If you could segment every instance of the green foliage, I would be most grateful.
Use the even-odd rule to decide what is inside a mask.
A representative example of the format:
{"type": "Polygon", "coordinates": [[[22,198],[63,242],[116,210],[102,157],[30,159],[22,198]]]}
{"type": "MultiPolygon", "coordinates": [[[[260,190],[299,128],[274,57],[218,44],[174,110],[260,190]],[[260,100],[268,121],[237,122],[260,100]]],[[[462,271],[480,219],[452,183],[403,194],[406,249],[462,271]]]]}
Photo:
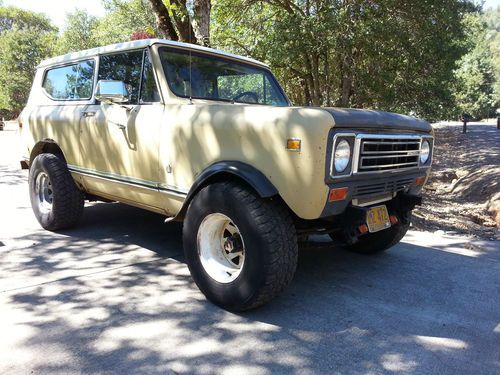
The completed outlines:
{"type": "Polygon", "coordinates": [[[21,111],[27,100],[36,68],[41,60],[53,54],[53,46],[55,42],[57,29],[51,25],[50,21],[44,16],[36,13],[22,10],[12,7],[0,7],[0,111],[8,117],[15,117],[21,111]]]}
{"type": "Polygon", "coordinates": [[[465,112],[476,118],[482,118],[494,115],[492,110],[498,103],[498,96],[495,101],[493,87],[495,80],[492,56],[488,39],[486,25],[480,15],[469,15],[466,19],[470,33],[468,39],[474,48],[460,60],[459,67],[455,72],[456,78],[454,94],[456,102],[456,108],[457,114],[465,112]]]}
{"type": "MultiPolygon", "coordinates": [[[[214,47],[249,56],[267,62],[279,79],[290,98],[296,105],[341,106],[381,109],[419,115],[430,120],[454,117],[465,110],[477,117],[491,115],[500,104],[500,8],[481,13],[473,0],[222,0],[212,0],[210,43],[214,47]]],[[[36,65],[45,57],[130,40],[132,35],[162,36],[149,0],[101,0],[106,10],[105,17],[97,18],[80,9],[68,15],[67,24],[57,40],[57,30],[45,16],[13,7],[2,6],[0,1],[0,111],[19,112],[27,98],[36,65]]],[[[169,16],[183,26],[185,1],[163,0],[169,16]]]]}
{"type": "Polygon", "coordinates": [[[93,34],[94,38],[102,45],[129,41],[132,34],[139,31],[146,32],[156,37],[160,34],[156,25],[155,17],[147,0],[102,0],[104,6],[107,12],[105,16],[98,21],[98,24],[93,34]]]}
{"type": "Polygon", "coordinates": [[[50,21],[45,15],[10,6],[0,6],[0,33],[2,33],[15,29],[19,30],[34,29],[38,30],[43,33],[48,32],[54,32],[58,30],[52,25],[50,21]]]}
{"type": "Polygon", "coordinates": [[[406,113],[413,113],[432,119],[445,115],[453,108],[453,96],[451,90],[454,79],[453,72],[456,62],[467,50],[464,16],[476,8],[471,1],[441,0],[411,1],[381,0],[377,1],[355,0],[261,0],[218,0],[213,6],[212,45],[267,61],[277,74],[293,102],[300,105],[333,105],[383,109],[406,113]]]}
{"type": "Polygon", "coordinates": [[[96,36],[96,32],[99,22],[97,18],[88,14],[85,10],[77,10],[76,11],[67,15],[66,23],[67,24],[58,42],[57,51],[61,54],[83,50],[99,46],[100,42],[99,38],[96,36]]]}
{"type": "Polygon", "coordinates": [[[495,109],[500,108],[500,5],[496,8],[485,12],[482,18],[486,25],[486,32],[485,39],[488,44],[490,55],[490,59],[495,79],[493,86],[493,99],[495,103],[494,106],[495,109]]]}

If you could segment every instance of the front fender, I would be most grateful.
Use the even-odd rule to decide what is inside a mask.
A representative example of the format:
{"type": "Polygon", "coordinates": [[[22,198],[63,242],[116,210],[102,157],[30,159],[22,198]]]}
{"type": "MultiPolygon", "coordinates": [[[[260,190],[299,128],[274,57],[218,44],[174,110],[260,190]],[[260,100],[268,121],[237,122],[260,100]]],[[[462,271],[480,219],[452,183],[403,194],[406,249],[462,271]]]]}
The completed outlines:
{"type": "Polygon", "coordinates": [[[212,183],[232,179],[240,180],[247,184],[263,198],[269,198],[278,195],[278,191],[265,175],[257,169],[249,165],[239,161],[219,161],[209,166],[199,174],[189,191],[181,209],[173,220],[182,220],[193,197],[204,187],[212,183]]]}

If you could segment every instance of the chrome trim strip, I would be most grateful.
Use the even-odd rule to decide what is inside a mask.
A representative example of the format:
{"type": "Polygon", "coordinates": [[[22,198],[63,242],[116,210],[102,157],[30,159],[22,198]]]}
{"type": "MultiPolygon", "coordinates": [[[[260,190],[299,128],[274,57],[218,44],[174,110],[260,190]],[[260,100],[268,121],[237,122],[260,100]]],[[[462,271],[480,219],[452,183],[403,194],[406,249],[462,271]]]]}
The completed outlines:
{"type": "Polygon", "coordinates": [[[420,140],[407,140],[409,141],[401,142],[375,142],[369,141],[363,143],[365,144],[382,144],[387,145],[404,144],[419,144],[420,142],[420,140]]]}
{"type": "MultiPolygon", "coordinates": [[[[383,165],[371,166],[365,166],[364,165],[363,170],[369,169],[382,168],[390,168],[399,166],[403,166],[407,165],[409,166],[411,165],[415,167],[418,167],[418,162],[409,162],[405,163],[400,163],[383,165]]],[[[397,169],[401,169],[403,168],[399,168],[397,169]]],[[[408,168],[410,167],[405,167],[408,168]]]]}
{"type": "Polygon", "coordinates": [[[373,200],[369,200],[369,199],[362,203],[360,203],[360,200],[364,200],[361,198],[356,198],[352,199],[352,205],[356,206],[363,207],[383,202],[390,200],[395,197],[396,193],[387,193],[382,197],[381,195],[380,197],[373,200]]]}
{"type": "Polygon", "coordinates": [[[401,151],[363,151],[364,156],[365,155],[378,155],[393,154],[394,157],[403,156],[416,156],[420,154],[419,150],[403,150],[401,151]]]}
{"type": "Polygon", "coordinates": [[[357,135],[357,137],[362,138],[383,139],[414,139],[419,140],[423,136],[421,135],[401,134],[377,134],[361,133],[357,135]]]}
{"type": "MultiPolygon", "coordinates": [[[[368,159],[379,159],[394,158],[409,157],[413,157],[421,155],[419,154],[421,153],[417,151],[417,153],[409,151],[408,152],[407,150],[405,155],[388,155],[384,154],[379,156],[371,154],[368,155],[372,155],[374,156],[363,156],[362,155],[361,160],[368,159]]],[[[363,153],[363,155],[367,154],[365,153],[363,153]]]]}
{"type": "Polygon", "coordinates": [[[126,185],[155,191],[160,192],[164,192],[182,197],[186,197],[187,192],[179,190],[175,187],[160,183],[141,179],[124,176],[107,172],[103,172],[95,170],[68,164],[68,169],[73,173],[81,174],[96,178],[119,183],[126,185]]]}

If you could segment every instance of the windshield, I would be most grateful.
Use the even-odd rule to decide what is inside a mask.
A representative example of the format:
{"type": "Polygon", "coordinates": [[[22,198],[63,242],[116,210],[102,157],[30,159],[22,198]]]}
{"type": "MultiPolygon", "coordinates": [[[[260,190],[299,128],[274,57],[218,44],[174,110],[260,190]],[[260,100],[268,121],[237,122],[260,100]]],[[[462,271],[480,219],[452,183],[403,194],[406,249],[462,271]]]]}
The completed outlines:
{"type": "Polygon", "coordinates": [[[190,69],[190,51],[163,47],[160,50],[160,57],[169,86],[175,95],[182,97],[189,97],[203,99],[231,101],[245,103],[281,106],[288,106],[288,101],[272,74],[266,69],[220,57],[203,54],[191,51],[191,73],[190,69]]]}

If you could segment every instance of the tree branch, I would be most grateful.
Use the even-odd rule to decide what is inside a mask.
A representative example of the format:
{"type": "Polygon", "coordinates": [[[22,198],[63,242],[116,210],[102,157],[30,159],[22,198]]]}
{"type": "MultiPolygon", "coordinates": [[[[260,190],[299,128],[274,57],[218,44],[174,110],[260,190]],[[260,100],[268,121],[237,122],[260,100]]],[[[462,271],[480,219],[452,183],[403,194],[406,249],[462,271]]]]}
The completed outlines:
{"type": "Polygon", "coordinates": [[[168,38],[175,41],[179,41],[179,37],[175,28],[170,19],[167,8],[165,6],[162,0],[149,0],[150,4],[155,15],[158,27],[164,34],[168,38]]]}

